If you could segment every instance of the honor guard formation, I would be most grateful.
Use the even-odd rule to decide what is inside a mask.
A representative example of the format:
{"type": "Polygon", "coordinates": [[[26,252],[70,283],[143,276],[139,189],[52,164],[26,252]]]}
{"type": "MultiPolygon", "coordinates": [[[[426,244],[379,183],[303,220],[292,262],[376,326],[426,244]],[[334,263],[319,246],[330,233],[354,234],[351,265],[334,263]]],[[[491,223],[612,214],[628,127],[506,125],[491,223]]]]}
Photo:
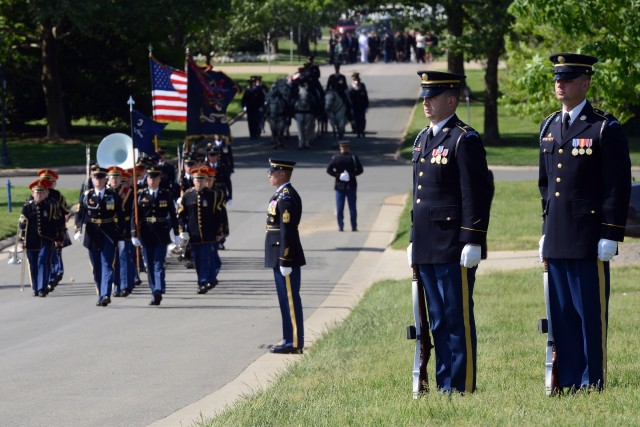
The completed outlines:
{"type": "MultiPolygon", "coordinates": [[[[564,53],[551,55],[555,94],[562,107],[540,123],[539,187],[543,222],[538,254],[543,263],[547,318],[540,321],[540,331],[548,334],[546,387],[549,394],[603,389],[606,383],[610,262],[624,238],[631,183],[629,145],[615,116],[593,107],[586,97],[598,59],[588,55],[564,53]]],[[[494,184],[480,134],[456,115],[465,75],[426,70],[418,72],[424,114],[430,124],[418,134],[412,149],[411,242],[407,250],[408,262],[414,271],[414,309],[416,325],[407,336],[425,341],[415,347],[414,397],[426,390],[426,365],[432,347],[435,354],[435,381],[439,394],[476,392],[478,346],[473,297],[478,264],[488,255],[486,246],[494,184]]],[[[141,281],[138,272],[145,271],[151,294],[150,306],[159,306],[166,291],[165,260],[170,252],[195,271],[194,292],[202,296],[216,287],[223,262],[218,252],[224,249],[230,228],[227,207],[232,205],[232,178],[234,167],[231,136],[216,135],[179,155],[177,168],[166,162],[164,149],[145,156],[128,170],[116,165],[93,164],[87,173],[75,215],[73,239],[87,248],[97,295],[96,306],[107,307],[114,297],[127,297],[141,281]]],[[[324,117],[340,136],[346,120],[351,121],[357,138],[364,138],[369,95],[357,72],[352,75],[350,87],[337,62],[324,90],[319,81],[320,70],[312,58],[289,79],[279,79],[268,92],[259,76],[253,76],[242,100],[252,140],[260,138],[266,120],[271,126],[273,147],[279,149],[293,117],[299,129],[299,149],[306,149],[315,137],[315,119],[324,117]]],[[[291,182],[296,161],[271,157],[266,177],[275,190],[267,205],[263,266],[272,270],[282,319],[282,341],[269,347],[271,353],[302,354],[305,345],[300,271],[306,262],[299,231],[302,214],[302,199],[291,182]]],[[[66,227],[71,211],[64,198],[55,188],[58,174],[43,168],[29,187],[32,193],[22,209],[18,225],[18,243],[25,248],[33,296],[45,297],[56,289],[64,274],[62,249],[71,244],[66,227]]],[[[357,176],[364,172],[359,157],[350,151],[350,142],[341,138],[326,170],[334,180],[338,230],[344,232],[344,205],[347,200],[352,232],[358,231],[356,199],[357,176]]]]}

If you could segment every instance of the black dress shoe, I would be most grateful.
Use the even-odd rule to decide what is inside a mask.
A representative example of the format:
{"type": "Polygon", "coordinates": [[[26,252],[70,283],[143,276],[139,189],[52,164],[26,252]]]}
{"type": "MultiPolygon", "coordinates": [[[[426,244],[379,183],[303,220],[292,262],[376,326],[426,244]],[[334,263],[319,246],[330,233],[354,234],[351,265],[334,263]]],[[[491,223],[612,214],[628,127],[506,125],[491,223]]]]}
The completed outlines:
{"type": "Polygon", "coordinates": [[[135,280],[134,283],[134,287],[135,287],[139,286],[142,282],[139,278],[135,280]]]}
{"type": "Polygon", "coordinates": [[[47,284],[47,290],[50,292],[52,292],[55,288],[57,285],[57,283],[53,281],[47,284]]]}
{"type": "Polygon", "coordinates": [[[303,354],[303,349],[291,346],[278,345],[269,348],[269,352],[277,354],[303,354]]]}
{"type": "Polygon", "coordinates": [[[218,283],[219,283],[217,279],[212,282],[209,282],[207,285],[207,289],[210,290],[216,287],[218,283]]]}
{"type": "Polygon", "coordinates": [[[208,292],[208,288],[207,284],[204,283],[198,287],[198,289],[197,293],[200,294],[206,294],[208,292]]]}
{"type": "Polygon", "coordinates": [[[100,305],[104,307],[106,307],[111,301],[109,297],[107,296],[103,296],[105,297],[101,297],[100,301],[100,305]]]}
{"type": "Polygon", "coordinates": [[[55,279],[56,287],[58,283],[62,280],[63,276],[62,272],[61,274],[60,272],[59,274],[57,274],[55,279]]]}
{"type": "Polygon", "coordinates": [[[116,292],[112,295],[115,297],[121,297],[122,295],[122,293],[117,291],[118,292],[116,292]]]}
{"type": "Polygon", "coordinates": [[[102,306],[102,298],[98,298],[97,303],[96,301],[96,306],[102,306]]]}
{"type": "Polygon", "coordinates": [[[44,291],[40,291],[39,293],[39,297],[45,297],[47,296],[47,292],[43,290],[44,291]]]}
{"type": "Polygon", "coordinates": [[[160,293],[154,293],[153,296],[153,301],[152,299],[149,303],[149,305],[159,306],[161,304],[162,296],[160,293]]]}
{"type": "Polygon", "coordinates": [[[130,295],[131,293],[131,291],[127,290],[126,290],[122,292],[122,297],[126,297],[130,295]]]}

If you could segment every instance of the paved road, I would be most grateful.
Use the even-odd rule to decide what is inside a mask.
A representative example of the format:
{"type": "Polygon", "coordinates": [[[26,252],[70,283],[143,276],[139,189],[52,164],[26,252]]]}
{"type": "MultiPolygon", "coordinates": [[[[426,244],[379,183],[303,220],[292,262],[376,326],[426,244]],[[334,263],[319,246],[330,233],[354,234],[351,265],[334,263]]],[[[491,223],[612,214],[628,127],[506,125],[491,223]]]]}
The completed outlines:
{"type": "MultiPolygon", "coordinates": [[[[143,284],[127,299],[117,299],[107,308],[95,307],[95,297],[86,250],[75,244],[64,251],[65,276],[61,285],[46,299],[32,297],[28,289],[19,292],[20,269],[10,265],[0,256],[0,389],[0,426],[44,425],[75,426],[143,426],[158,420],[222,387],[265,353],[266,346],[280,339],[280,317],[271,272],[262,267],[262,251],[266,202],[272,193],[266,178],[267,158],[273,155],[299,161],[292,181],[303,197],[304,211],[301,232],[309,266],[303,269],[302,299],[306,319],[319,307],[358,254],[370,250],[365,244],[384,199],[407,191],[410,186],[410,167],[392,160],[396,145],[406,125],[416,94],[415,66],[387,66],[383,64],[359,69],[373,101],[368,117],[370,133],[366,140],[353,141],[353,148],[361,157],[365,167],[359,190],[359,233],[337,233],[331,178],[324,172],[332,150],[328,137],[305,152],[293,148],[273,152],[267,142],[249,142],[245,122],[238,122],[233,129],[236,140],[237,171],[234,177],[234,203],[230,208],[231,236],[222,257],[221,285],[205,296],[196,295],[195,273],[172,264],[167,274],[168,290],[161,307],[148,307],[149,295],[143,284]]],[[[82,178],[78,176],[61,176],[60,188],[75,188],[82,178]]],[[[20,177],[11,180],[19,185],[20,177]]]]}

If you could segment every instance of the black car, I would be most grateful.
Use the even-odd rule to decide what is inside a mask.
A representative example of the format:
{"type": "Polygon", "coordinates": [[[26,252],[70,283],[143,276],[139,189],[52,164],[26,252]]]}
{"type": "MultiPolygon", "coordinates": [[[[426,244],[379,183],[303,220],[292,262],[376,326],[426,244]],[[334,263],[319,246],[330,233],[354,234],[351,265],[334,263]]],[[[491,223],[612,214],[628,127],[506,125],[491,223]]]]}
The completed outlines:
{"type": "Polygon", "coordinates": [[[640,183],[633,183],[632,185],[630,202],[626,227],[625,234],[626,237],[640,237],[640,183]]]}

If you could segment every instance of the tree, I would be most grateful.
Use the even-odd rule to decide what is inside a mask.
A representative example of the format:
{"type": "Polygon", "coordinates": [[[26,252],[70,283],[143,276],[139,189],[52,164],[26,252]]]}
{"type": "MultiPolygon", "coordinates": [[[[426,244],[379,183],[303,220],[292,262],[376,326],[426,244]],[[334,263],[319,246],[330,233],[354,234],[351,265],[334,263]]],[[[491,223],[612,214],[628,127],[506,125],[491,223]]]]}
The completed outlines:
{"type": "Polygon", "coordinates": [[[465,48],[465,53],[469,59],[476,59],[484,61],[485,65],[484,124],[484,134],[483,139],[486,145],[495,145],[501,142],[498,119],[498,103],[499,93],[498,70],[499,60],[505,52],[505,36],[509,31],[512,20],[512,16],[508,14],[507,9],[513,0],[503,0],[477,1],[465,1],[464,13],[467,24],[463,38],[463,44],[465,48]]]}
{"type": "Polygon", "coordinates": [[[503,99],[511,109],[523,117],[529,117],[538,123],[559,105],[553,93],[552,74],[553,67],[548,59],[550,54],[563,52],[582,53],[599,57],[589,96],[594,105],[615,115],[622,123],[629,122],[637,123],[640,110],[640,74],[637,60],[640,54],[640,0],[567,0],[560,2],[549,0],[515,0],[509,11],[516,17],[515,36],[508,42],[508,71],[507,90],[503,99]]]}
{"type": "Polygon", "coordinates": [[[161,52],[168,52],[167,57],[176,58],[169,63],[181,64],[184,60],[184,51],[191,35],[198,34],[198,30],[211,24],[208,19],[230,4],[228,0],[192,0],[177,7],[171,0],[141,0],[134,2],[119,0],[95,0],[91,2],[70,2],[66,0],[0,0],[0,13],[3,37],[0,41],[0,52],[7,53],[12,63],[7,67],[11,79],[11,98],[19,101],[25,96],[32,101],[32,106],[18,102],[21,108],[13,117],[19,120],[41,118],[33,116],[31,112],[41,110],[37,104],[42,98],[45,107],[48,139],[69,137],[71,120],[81,118],[117,123],[128,123],[126,101],[130,95],[139,96],[150,103],[150,93],[147,47],[151,42],[161,52]],[[40,82],[41,99],[35,93],[33,82],[40,82]]]}

